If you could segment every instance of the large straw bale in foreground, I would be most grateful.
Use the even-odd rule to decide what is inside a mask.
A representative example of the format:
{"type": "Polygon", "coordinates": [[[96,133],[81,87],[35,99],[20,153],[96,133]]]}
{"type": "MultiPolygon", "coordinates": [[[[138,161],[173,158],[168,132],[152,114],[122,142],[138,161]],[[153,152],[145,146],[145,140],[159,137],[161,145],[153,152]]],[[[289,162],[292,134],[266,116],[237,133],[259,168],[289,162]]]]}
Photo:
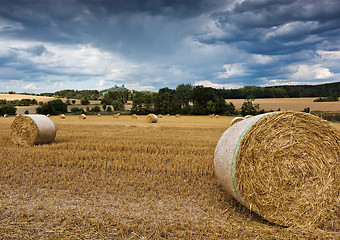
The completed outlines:
{"type": "Polygon", "coordinates": [[[10,133],[11,139],[15,144],[26,145],[41,144],[46,143],[50,143],[54,141],[56,134],[56,127],[51,119],[44,115],[37,115],[34,114],[30,115],[21,115],[16,117],[13,122],[10,128],[10,133]]]}
{"type": "Polygon", "coordinates": [[[300,225],[317,227],[330,229],[338,232],[340,228],[339,207],[340,173],[340,133],[327,122],[311,114],[289,111],[258,115],[241,121],[228,128],[219,140],[215,152],[215,172],[223,187],[235,198],[241,203],[261,216],[271,222],[285,226],[300,225]]]}
{"type": "Polygon", "coordinates": [[[147,122],[150,123],[157,123],[158,119],[158,117],[154,114],[148,114],[147,117],[147,122]]]}

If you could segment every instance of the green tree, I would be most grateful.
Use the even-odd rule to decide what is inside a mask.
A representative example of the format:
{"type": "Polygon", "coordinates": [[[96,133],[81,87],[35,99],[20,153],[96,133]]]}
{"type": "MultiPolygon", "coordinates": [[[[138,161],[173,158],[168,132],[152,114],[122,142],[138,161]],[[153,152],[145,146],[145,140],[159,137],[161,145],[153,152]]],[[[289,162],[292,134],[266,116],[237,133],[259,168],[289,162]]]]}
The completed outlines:
{"type": "Polygon", "coordinates": [[[207,108],[209,113],[215,113],[216,109],[216,103],[214,101],[210,100],[207,102],[207,108]]]}
{"type": "Polygon", "coordinates": [[[76,103],[76,100],[72,99],[74,100],[71,101],[73,105],[76,103]]]}
{"type": "Polygon", "coordinates": [[[67,104],[62,102],[61,98],[56,100],[53,100],[46,103],[41,106],[36,108],[36,112],[39,114],[47,114],[56,115],[64,113],[68,112],[67,111],[67,104]]]}
{"type": "Polygon", "coordinates": [[[100,107],[98,106],[96,106],[92,108],[93,113],[94,112],[98,112],[96,113],[100,112],[100,107]]]}
{"type": "Polygon", "coordinates": [[[111,104],[115,111],[121,111],[125,110],[124,103],[123,105],[122,101],[116,100],[111,103],[111,104]]]}
{"type": "Polygon", "coordinates": [[[11,103],[7,103],[5,104],[0,106],[0,115],[3,116],[5,114],[14,115],[16,114],[16,110],[17,110],[13,104],[11,103]]]}
{"type": "Polygon", "coordinates": [[[88,99],[87,98],[83,98],[82,100],[81,98],[81,105],[89,105],[90,103],[88,99]]]}
{"type": "Polygon", "coordinates": [[[255,115],[259,113],[260,112],[260,108],[259,104],[255,104],[253,103],[254,99],[246,99],[246,100],[242,105],[241,109],[241,113],[243,116],[248,115],[255,115]]]}

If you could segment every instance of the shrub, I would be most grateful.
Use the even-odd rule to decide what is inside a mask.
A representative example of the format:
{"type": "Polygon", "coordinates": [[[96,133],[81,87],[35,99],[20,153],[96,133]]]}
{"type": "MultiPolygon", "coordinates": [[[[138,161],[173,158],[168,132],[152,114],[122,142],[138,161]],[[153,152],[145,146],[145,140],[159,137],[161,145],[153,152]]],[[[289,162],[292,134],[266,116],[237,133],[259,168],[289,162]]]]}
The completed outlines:
{"type": "Polygon", "coordinates": [[[36,112],[39,114],[47,114],[56,115],[64,113],[68,112],[67,111],[67,104],[62,102],[61,98],[56,100],[53,100],[46,103],[41,106],[36,108],[36,112]]]}

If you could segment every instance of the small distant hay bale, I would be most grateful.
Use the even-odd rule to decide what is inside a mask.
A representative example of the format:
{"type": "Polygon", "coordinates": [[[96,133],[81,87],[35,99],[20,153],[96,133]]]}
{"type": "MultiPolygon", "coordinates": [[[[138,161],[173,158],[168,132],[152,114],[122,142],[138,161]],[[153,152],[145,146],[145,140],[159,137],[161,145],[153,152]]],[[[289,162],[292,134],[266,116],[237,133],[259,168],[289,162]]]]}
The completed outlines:
{"type": "Polygon", "coordinates": [[[253,117],[253,115],[248,115],[244,116],[244,119],[247,119],[253,117]]]}
{"type": "Polygon", "coordinates": [[[209,117],[212,118],[212,114],[209,114],[209,117]]]}
{"type": "Polygon", "coordinates": [[[119,116],[119,114],[115,114],[114,113],[113,118],[118,118],[119,116]]]}
{"type": "Polygon", "coordinates": [[[65,119],[66,118],[65,114],[61,114],[59,115],[61,119],[65,119]]]}
{"type": "Polygon", "coordinates": [[[131,117],[133,119],[137,119],[137,115],[136,114],[132,114],[131,117]]]}
{"type": "Polygon", "coordinates": [[[158,119],[158,117],[154,114],[148,114],[147,117],[147,122],[150,123],[157,123],[158,119]]]}
{"type": "Polygon", "coordinates": [[[176,118],[179,118],[181,116],[178,114],[176,114],[176,118]]]}
{"type": "Polygon", "coordinates": [[[158,118],[162,118],[163,117],[162,114],[158,114],[157,116],[158,118]]]}
{"type": "Polygon", "coordinates": [[[216,115],[215,118],[220,118],[220,116],[218,115],[216,115]]]}
{"type": "Polygon", "coordinates": [[[230,124],[231,126],[245,119],[242,117],[236,117],[234,118],[233,118],[230,124]]]}
{"type": "Polygon", "coordinates": [[[10,130],[10,134],[12,142],[16,144],[23,145],[28,145],[49,143],[53,142],[55,138],[56,134],[56,127],[51,119],[44,115],[30,114],[32,115],[21,115],[16,117],[11,125],[10,130]]]}
{"type": "Polygon", "coordinates": [[[86,115],[85,114],[81,114],[80,113],[79,118],[84,119],[86,119],[86,115]]]}
{"type": "Polygon", "coordinates": [[[50,114],[45,115],[48,117],[50,117],[50,114]]]}
{"type": "Polygon", "coordinates": [[[212,114],[212,117],[215,117],[215,114],[212,114]]]}
{"type": "Polygon", "coordinates": [[[98,113],[98,117],[101,117],[101,115],[102,114],[98,113]]]}
{"type": "Polygon", "coordinates": [[[340,229],[339,210],[340,162],[340,133],[326,121],[308,113],[288,111],[263,114],[246,119],[228,128],[221,137],[216,147],[214,160],[215,172],[224,189],[242,204],[269,221],[284,226],[297,226],[316,227],[334,230],[340,229]]]}
{"type": "Polygon", "coordinates": [[[168,118],[170,115],[171,114],[167,114],[168,118]]]}
{"type": "Polygon", "coordinates": [[[4,114],[4,117],[8,117],[8,114],[4,114]]]}

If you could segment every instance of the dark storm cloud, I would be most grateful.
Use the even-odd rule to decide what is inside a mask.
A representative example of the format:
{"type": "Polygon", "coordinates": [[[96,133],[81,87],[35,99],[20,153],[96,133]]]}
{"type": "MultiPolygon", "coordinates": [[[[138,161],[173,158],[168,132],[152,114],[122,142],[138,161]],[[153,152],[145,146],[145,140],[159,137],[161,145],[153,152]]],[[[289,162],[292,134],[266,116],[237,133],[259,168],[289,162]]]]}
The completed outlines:
{"type": "Polygon", "coordinates": [[[334,44],[339,44],[340,24],[340,1],[336,0],[326,0],[322,1],[308,0],[248,0],[236,5],[230,10],[213,14],[218,26],[225,34],[221,37],[211,38],[203,36],[197,38],[206,43],[213,43],[220,41],[230,44],[231,43],[252,53],[263,54],[285,54],[302,50],[309,49],[313,50],[317,48],[322,44],[325,47],[338,50],[340,47],[334,47],[334,44]]]}
{"type": "Polygon", "coordinates": [[[153,0],[0,0],[0,86],[11,87],[5,80],[12,79],[30,86],[38,81],[40,87],[44,81],[55,81],[59,87],[72,86],[109,87],[111,83],[138,85],[142,90],[146,86],[154,90],[163,87],[175,87],[181,83],[193,83],[203,81],[229,86],[258,85],[267,80],[304,81],[304,75],[309,82],[318,81],[336,80],[340,72],[337,62],[340,57],[340,25],[340,1],[334,0],[153,0]]]}

